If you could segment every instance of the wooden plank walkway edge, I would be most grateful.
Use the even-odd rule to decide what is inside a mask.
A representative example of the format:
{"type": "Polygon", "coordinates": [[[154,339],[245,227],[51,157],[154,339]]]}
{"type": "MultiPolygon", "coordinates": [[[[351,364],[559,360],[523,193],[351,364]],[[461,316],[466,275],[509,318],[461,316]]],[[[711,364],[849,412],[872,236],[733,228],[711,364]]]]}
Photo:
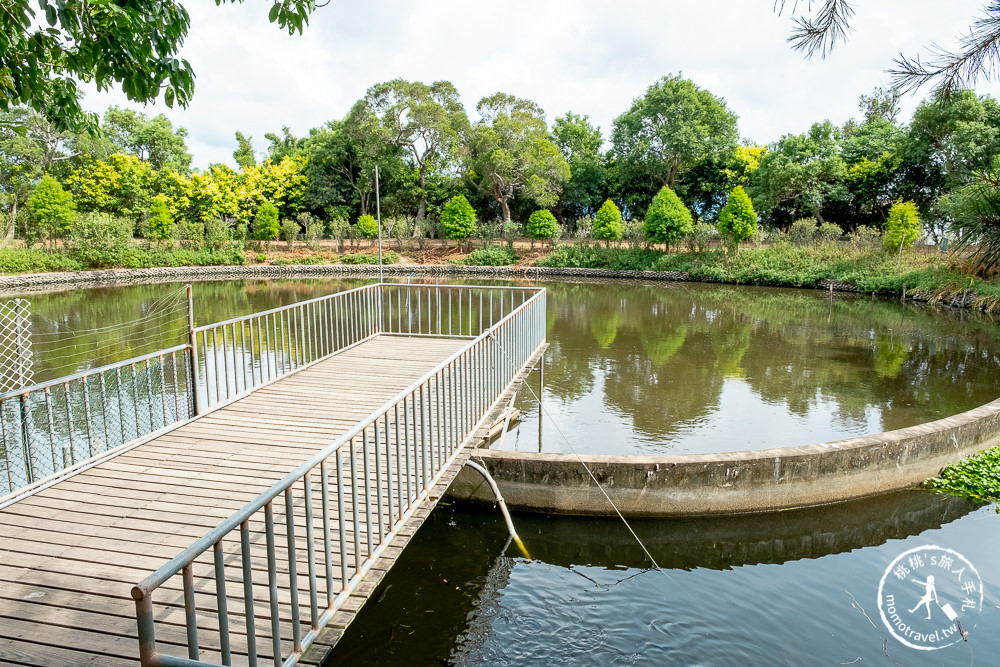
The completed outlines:
{"type": "MultiPolygon", "coordinates": [[[[477,448],[488,445],[492,425],[503,417],[505,408],[517,394],[529,375],[534,369],[548,347],[547,343],[540,346],[499,397],[483,421],[482,426],[471,435],[435,484],[430,490],[427,497],[414,512],[407,526],[396,535],[387,545],[403,550],[435,508],[461,470],[477,448]]],[[[397,559],[384,557],[377,560],[352,594],[355,604],[346,604],[334,617],[319,637],[300,659],[299,664],[315,667],[321,667],[349,626],[355,619],[364,605],[395,563],[397,559]]]]}

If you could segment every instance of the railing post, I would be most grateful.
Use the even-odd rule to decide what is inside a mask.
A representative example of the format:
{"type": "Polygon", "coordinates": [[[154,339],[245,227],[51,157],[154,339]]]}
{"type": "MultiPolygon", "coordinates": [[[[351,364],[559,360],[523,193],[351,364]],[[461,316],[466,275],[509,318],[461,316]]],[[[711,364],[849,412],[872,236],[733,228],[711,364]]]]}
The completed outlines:
{"type": "Polygon", "coordinates": [[[199,385],[198,374],[197,339],[195,330],[193,306],[192,285],[187,283],[186,287],[187,297],[187,309],[189,348],[190,348],[189,371],[193,401],[193,412],[195,416],[202,413],[198,390],[199,385]]]}
{"type": "Polygon", "coordinates": [[[151,595],[143,592],[136,587],[132,591],[132,595],[135,601],[136,609],[137,628],[139,643],[140,664],[145,667],[155,664],[156,650],[154,621],[151,595]]]}

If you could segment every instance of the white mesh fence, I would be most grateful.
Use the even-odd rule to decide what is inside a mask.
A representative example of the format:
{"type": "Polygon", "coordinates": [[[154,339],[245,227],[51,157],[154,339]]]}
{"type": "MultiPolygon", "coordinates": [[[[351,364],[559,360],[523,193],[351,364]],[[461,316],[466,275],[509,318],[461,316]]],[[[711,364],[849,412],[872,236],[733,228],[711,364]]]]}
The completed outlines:
{"type": "Polygon", "coordinates": [[[28,317],[30,302],[22,299],[15,299],[0,303],[0,394],[30,385],[33,380],[30,332],[28,317]]]}

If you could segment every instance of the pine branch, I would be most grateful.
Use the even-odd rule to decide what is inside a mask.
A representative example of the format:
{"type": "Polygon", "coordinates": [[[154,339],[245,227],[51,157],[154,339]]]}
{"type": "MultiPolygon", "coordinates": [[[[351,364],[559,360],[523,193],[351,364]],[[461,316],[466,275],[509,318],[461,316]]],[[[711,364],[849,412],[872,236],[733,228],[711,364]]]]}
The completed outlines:
{"type": "MultiPolygon", "coordinates": [[[[799,16],[793,18],[796,27],[788,39],[794,50],[804,52],[807,57],[812,57],[818,53],[822,59],[829,55],[837,44],[845,42],[851,29],[850,22],[854,15],[852,4],[847,0],[823,0],[822,6],[813,17],[799,16]]],[[[776,0],[776,6],[779,14],[784,10],[787,0],[776,0]]],[[[799,2],[795,0],[792,6],[792,13],[796,12],[799,2]]],[[[813,1],[808,0],[808,10],[812,9],[813,1]]]]}
{"type": "Polygon", "coordinates": [[[960,39],[961,49],[953,53],[934,44],[932,57],[926,62],[917,57],[913,59],[906,58],[901,54],[895,61],[897,68],[890,71],[894,87],[904,92],[911,92],[930,82],[937,82],[937,91],[944,96],[959,90],[972,88],[980,77],[990,80],[997,75],[1000,62],[1000,0],[992,0],[984,10],[984,14],[973,22],[970,33],[960,39]]]}

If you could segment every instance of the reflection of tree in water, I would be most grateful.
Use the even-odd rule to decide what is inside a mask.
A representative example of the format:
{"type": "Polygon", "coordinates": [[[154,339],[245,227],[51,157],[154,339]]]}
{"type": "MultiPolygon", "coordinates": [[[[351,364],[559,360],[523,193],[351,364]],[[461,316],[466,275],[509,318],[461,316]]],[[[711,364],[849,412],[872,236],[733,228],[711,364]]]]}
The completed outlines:
{"type": "Polygon", "coordinates": [[[651,363],[656,367],[663,366],[681,349],[687,337],[687,328],[683,323],[674,327],[662,326],[656,326],[649,328],[641,328],[639,334],[642,347],[651,363]]]}
{"type": "Polygon", "coordinates": [[[744,317],[738,315],[731,319],[725,319],[712,329],[711,342],[715,358],[715,369],[721,376],[730,377],[742,375],[741,366],[744,357],[750,346],[752,334],[752,327],[746,322],[744,317]]]}
{"type": "Polygon", "coordinates": [[[890,334],[878,334],[875,341],[874,358],[874,370],[880,377],[892,379],[898,376],[907,358],[909,351],[909,346],[902,341],[897,339],[890,334]]]}
{"type": "MultiPolygon", "coordinates": [[[[187,342],[186,295],[183,282],[106,288],[81,289],[30,294],[35,380],[42,381],[130,358],[187,342]]],[[[360,285],[369,281],[349,280],[243,280],[194,283],[193,293],[196,324],[201,325],[273,308],[360,285]]]]}
{"type": "Polygon", "coordinates": [[[872,409],[881,415],[883,427],[891,430],[966,410],[995,398],[995,375],[1000,366],[994,319],[980,316],[961,319],[933,309],[920,309],[855,297],[832,301],[822,293],[722,286],[546,283],[551,320],[546,370],[546,389],[565,399],[588,392],[596,372],[605,374],[605,399],[609,407],[628,415],[637,430],[658,437],[670,434],[680,422],[702,420],[717,406],[724,377],[739,377],[767,403],[786,406],[791,413],[805,416],[821,402],[835,404],[835,413],[840,421],[866,423],[872,409]]]}

